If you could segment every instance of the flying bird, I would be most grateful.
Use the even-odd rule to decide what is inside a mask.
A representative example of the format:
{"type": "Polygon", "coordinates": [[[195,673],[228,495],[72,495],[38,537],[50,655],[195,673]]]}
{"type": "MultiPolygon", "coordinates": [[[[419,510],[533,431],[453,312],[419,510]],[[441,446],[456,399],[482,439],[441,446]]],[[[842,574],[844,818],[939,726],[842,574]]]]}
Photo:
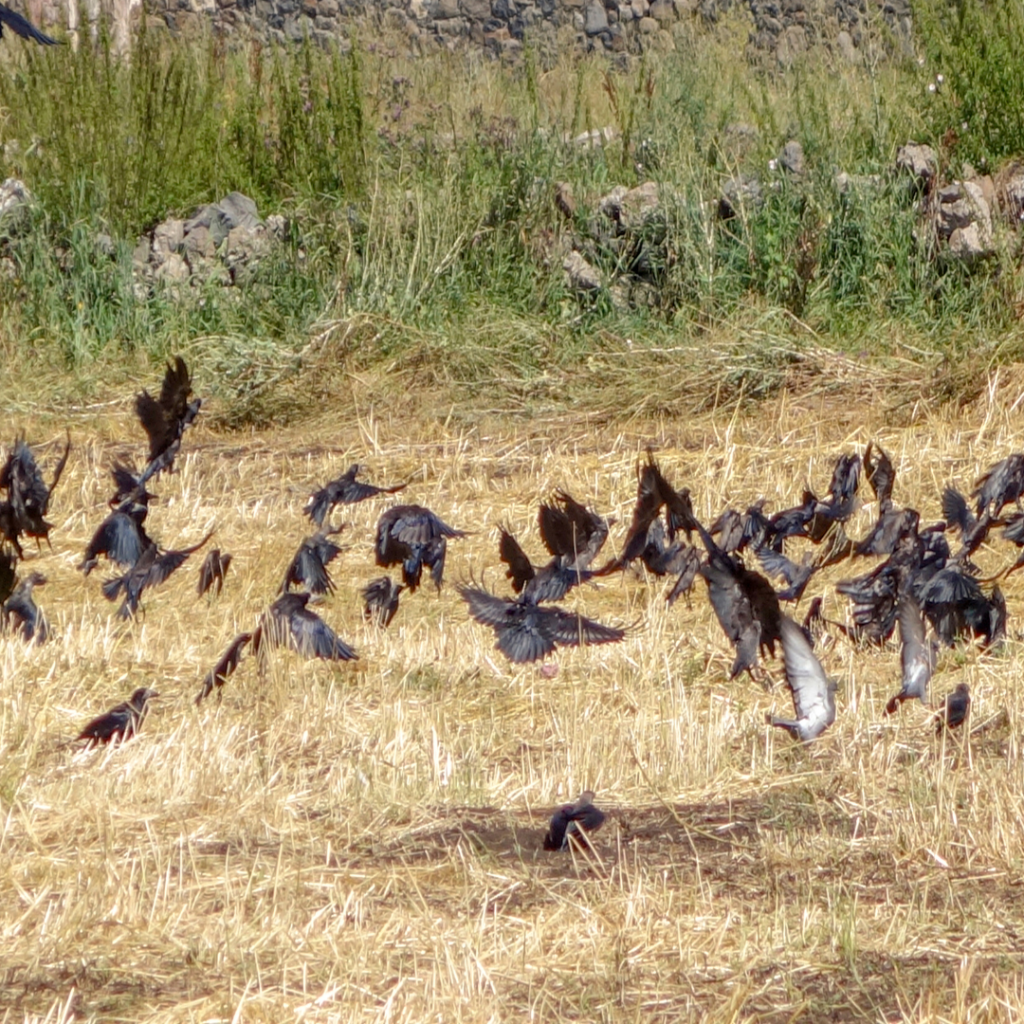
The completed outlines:
{"type": "Polygon", "coordinates": [[[811,578],[819,567],[811,561],[810,553],[805,552],[800,563],[794,562],[786,556],[767,547],[762,547],[757,550],[758,557],[764,569],[770,576],[782,576],[788,585],[786,589],[778,593],[778,601],[799,602],[811,578]]]}
{"type": "Polygon", "coordinates": [[[3,32],[5,26],[22,38],[29,39],[42,45],[60,45],[59,41],[43,33],[26,18],[1,2],[0,5],[0,38],[4,37],[3,32]]]}
{"type": "Polygon", "coordinates": [[[201,567],[197,588],[197,594],[201,597],[213,588],[214,594],[220,596],[226,574],[232,561],[233,556],[229,553],[222,553],[219,548],[214,548],[208,553],[201,567]]]}
{"type": "Polygon", "coordinates": [[[192,391],[192,381],[187,367],[181,356],[176,356],[173,363],[168,364],[162,384],[159,399],[153,397],[145,390],[136,396],[135,409],[140,422],[147,435],[149,443],[149,464],[143,475],[146,479],[162,470],[172,468],[174,459],[180,447],[183,432],[193,422],[203,402],[199,398],[189,401],[192,391]]]}
{"type": "Polygon", "coordinates": [[[126,619],[135,616],[143,591],[162,583],[185,562],[190,555],[201,548],[212,537],[212,531],[198,543],[187,548],[161,552],[155,543],[150,543],[127,573],[104,582],[102,590],[105,597],[113,602],[123,592],[124,600],[118,612],[118,618],[126,619]]]}
{"type": "Polygon", "coordinates": [[[362,594],[364,601],[364,619],[382,628],[388,627],[398,609],[400,592],[405,589],[402,585],[394,583],[389,576],[382,576],[373,580],[363,589],[362,594]]]}
{"type": "Polygon", "coordinates": [[[500,527],[499,557],[508,567],[505,575],[511,580],[514,591],[534,603],[562,600],[571,588],[592,578],[596,573],[582,565],[575,556],[556,555],[543,567],[535,567],[514,536],[505,527],[500,527]]]}
{"type": "Polygon", "coordinates": [[[439,591],[442,584],[448,539],[467,536],[464,532],[449,526],[430,510],[416,505],[400,505],[387,509],[378,520],[375,545],[376,565],[386,568],[398,564],[402,564],[403,582],[411,592],[419,587],[423,565],[429,567],[435,585],[439,591]]]}
{"type": "Polygon", "coordinates": [[[879,503],[880,512],[884,512],[892,507],[892,494],[895,478],[895,470],[889,455],[873,441],[868,444],[863,460],[864,471],[870,485],[879,503]]]}
{"type": "Polygon", "coordinates": [[[888,701],[885,710],[886,715],[893,715],[904,701],[917,698],[925,705],[928,701],[928,684],[934,670],[937,651],[934,640],[926,642],[924,617],[916,601],[908,594],[899,599],[898,618],[901,647],[900,651],[902,678],[900,691],[888,701]]]}
{"type": "Polygon", "coordinates": [[[769,725],[786,729],[793,737],[805,742],[818,738],[835,719],[836,711],[834,696],[836,689],[835,682],[827,678],[802,629],[789,616],[781,616],[781,634],[786,680],[791,690],[796,714],[796,719],[783,719],[767,714],[766,719],[769,725]]]}
{"type": "Polygon", "coordinates": [[[33,587],[45,585],[48,578],[37,572],[32,572],[20,583],[3,604],[2,609],[4,622],[12,625],[16,632],[20,632],[22,639],[26,641],[45,642],[49,635],[49,629],[45,618],[35,603],[33,596],[33,587]]]}
{"type": "Polygon", "coordinates": [[[346,472],[311,495],[304,510],[307,515],[320,527],[331,510],[338,504],[352,504],[366,500],[379,494],[392,494],[402,490],[408,485],[402,484],[385,487],[377,486],[359,481],[355,478],[366,468],[358,464],[352,464],[346,472]]]}
{"type": "Polygon", "coordinates": [[[1024,493],[1024,454],[1012,454],[988,469],[978,481],[970,496],[977,500],[977,514],[980,518],[990,511],[993,516],[998,516],[1004,505],[1014,502],[1021,508],[1021,497],[1024,493]]]}
{"type": "Polygon", "coordinates": [[[244,632],[235,637],[225,652],[204,679],[203,685],[195,700],[196,705],[200,704],[212,691],[215,687],[219,690],[238,667],[246,646],[253,638],[253,633],[244,632]]]}
{"type": "Polygon", "coordinates": [[[264,649],[264,641],[271,647],[287,646],[307,658],[316,657],[326,660],[341,661],[358,659],[356,652],[337,636],[321,618],[306,607],[311,594],[290,592],[279,596],[261,618],[251,640],[253,652],[259,655],[264,649]]]}
{"type": "Polygon", "coordinates": [[[334,593],[335,587],[327,568],[343,549],[327,538],[342,531],[342,526],[332,530],[321,530],[303,540],[287,569],[279,593],[286,593],[292,585],[304,588],[314,594],[334,593]]]}
{"type": "Polygon", "coordinates": [[[8,495],[2,520],[4,535],[21,555],[19,538],[22,534],[37,539],[45,539],[49,544],[49,535],[52,525],[45,520],[51,498],[66,465],[71,445],[69,432],[65,450],[55,468],[52,484],[46,485],[31,450],[22,437],[16,441],[13,450],[0,470],[0,489],[7,489],[8,495]]]}
{"type": "Polygon", "coordinates": [[[123,742],[134,736],[138,731],[148,711],[148,703],[160,695],[153,690],[145,687],[136,689],[128,701],[117,705],[104,714],[90,721],[82,730],[76,739],[87,741],[87,746],[109,743],[115,741],[123,742]]]}
{"type": "Polygon", "coordinates": [[[529,663],[548,655],[558,646],[573,646],[609,643],[622,640],[627,632],[621,628],[609,627],[590,619],[570,613],[556,607],[541,605],[524,599],[507,600],[477,588],[459,585],[458,591],[468,605],[470,614],[476,621],[493,629],[497,637],[496,647],[513,663],[529,663]]]}
{"type": "Polygon", "coordinates": [[[87,576],[96,567],[100,555],[106,555],[109,561],[118,565],[134,566],[147,548],[153,544],[143,527],[148,514],[147,503],[129,500],[124,502],[108,515],[96,530],[86,549],[84,558],[77,568],[87,576]]]}
{"type": "Polygon", "coordinates": [[[971,699],[968,684],[961,681],[953,692],[946,695],[942,708],[934,717],[936,725],[936,733],[941,734],[944,728],[953,729],[962,725],[969,715],[971,703],[971,699]]]}
{"type": "Polygon", "coordinates": [[[550,851],[568,850],[571,837],[598,830],[606,819],[606,815],[593,804],[594,792],[588,790],[583,793],[575,803],[564,805],[555,811],[550,821],[549,829],[543,840],[543,849],[550,851]]]}

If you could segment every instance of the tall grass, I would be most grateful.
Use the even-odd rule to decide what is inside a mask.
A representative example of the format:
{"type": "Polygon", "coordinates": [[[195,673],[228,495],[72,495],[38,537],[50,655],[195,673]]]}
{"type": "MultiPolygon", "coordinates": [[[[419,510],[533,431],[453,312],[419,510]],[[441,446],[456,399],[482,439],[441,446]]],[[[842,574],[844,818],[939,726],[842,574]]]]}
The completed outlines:
{"type": "MultiPolygon", "coordinates": [[[[468,369],[482,381],[498,376],[473,341],[479,324],[508,324],[497,346],[526,379],[585,360],[597,328],[659,346],[666,330],[691,337],[777,313],[845,348],[884,350],[894,321],[926,349],[943,349],[953,335],[982,330],[998,335],[1012,324],[1016,298],[999,263],[967,273],[933,259],[914,198],[890,172],[896,148],[910,138],[937,141],[937,107],[925,88],[932,67],[902,58],[838,67],[821,51],[785,71],[753,68],[737,53],[744,26],[727,17],[711,32],[678,25],[675,53],[645,55],[624,71],[566,49],[556,64],[543,67],[529,44],[518,67],[447,54],[412,61],[384,44],[333,52],[315,47],[228,49],[216,41],[181,43],[151,29],[141,32],[130,61],[117,60],[109,45],[17,50],[0,76],[0,128],[5,174],[22,177],[39,200],[30,217],[0,229],[9,263],[0,286],[0,328],[14,353],[25,339],[76,367],[115,347],[161,354],[189,338],[253,339],[278,346],[285,361],[306,345],[318,324],[368,313],[389,324],[354,355],[365,363],[414,351],[425,331],[444,337],[432,350],[456,380],[468,369]],[[294,226],[288,240],[243,288],[142,289],[133,278],[131,256],[138,237],[167,215],[183,216],[235,188],[255,198],[261,213],[285,212],[294,226]],[[615,185],[634,186],[650,178],[661,184],[660,215],[625,239],[616,238],[597,201],[615,185]],[[566,284],[561,259],[575,246],[612,282],[626,274],[643,281],[625,308],[620,294],[575,295],[566,284]],[[744,173],[759,178],[762,198],[727,221],[717,216],[717,201],[727,180],[744,173]],[[808,169],[799,179],[769,167],[791,137],[804,145],[808,169]],[[571,221],[560,216],[553,199],[558,182],[569,183],[578,205],[571,221]],[[614,141],[592,146],[571,141],[581,132],[614,128],[614,141]],[[853,186],[837,186],[839,169],[852,176],[853,186]]],[[[925,17],[924,46],[937,46],[934,21],[925,17]]],[[[965,71],[990,58],[962,51],[965,71]]]]}

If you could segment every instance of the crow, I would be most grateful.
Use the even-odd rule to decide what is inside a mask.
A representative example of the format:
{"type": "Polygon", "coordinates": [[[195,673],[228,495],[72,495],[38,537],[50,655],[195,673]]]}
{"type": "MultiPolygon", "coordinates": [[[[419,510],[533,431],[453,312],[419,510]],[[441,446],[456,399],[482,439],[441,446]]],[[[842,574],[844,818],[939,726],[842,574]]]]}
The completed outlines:
{"type": "Polygon", "coordinates": [[[173,363],[168,363],[158,400],[144,390],[136,396],[135,407],[137,415],[147,435],[149,443],[149,464],[143,474],[146,479],[165,469],[171,469],[180,445],[184,430],[192,423],[200,409],[202,402],[199,398],[189,401],[192,390],[191,378],[186,364],[180,356],[176,356],[173,363]]]}
{"type": "Polygon", "coordinates": [[[920,608],[911,595],[904,595],[898,602],[898,618],[901,646],[901,664],[902,678],[900,691],[888,701],[885,710],[886,715],[893,715],[906,700],[916,698],[926,705],[928,701],[928,684],[934,669],[937,651],[934,638],[927,642],[925,636],[925,622],[920,608]]]}
{"type": "Polygon", "coordinates": [[[588,790],[581,794],[576,803],[564,805],[555,811],[551,819],[549,829],[543,840],[543,849],[549,851],[567,850],[571,837],[598,830],[605,820],[606,815],[593,805],[594,793],[588,790]]]}
{"type": "Polygon", "coordinates": [[[970,711],[971,699],[968,684],[960,682],[953,692],[946,695],[942,708],[934,717],[937,735],[941,734],[944,728],[953,729],[959,727],[967,718],[970,711]]]}
{"type": "Polygon", "coordinates": [[[441,589],[446,555],[447,539],[467,536],[464,532],[449,526],[428,509],[415,505],[399,505],[386,510],[378,521],[375,545],[376,565],[386,568],[398,564],[402,564],[403,582],[411,592],[419,587],[423,565],[429,566],[437,590],[441,589]]]}
{"type": "Polygon", "coordinates": [[[3,623],[13,623],[14,629],[20,632],[22,639],[26,641],[34,640],[40,644],[46,641],[49,635],[49,629],[45,618],[35,603],[32,594],[34,587],[45,585],[48,578],[37,572],[32,572],[17,587],[2,605],[3,623]]]}
{"type": "Polygon", "coordinates": [[[781,635],[787,684],[791,688],[797,719],[784,719],[766,715],[767,724],[786,729],[795,738],[808,742],[819,737],[828,726],[834,722],[836,711],[834,696],[836,689],[835,682],[827,678],[802,629],[789,617],[781,616],[781,635]]]}
{"type": "Polygon", "coordinates": [[[53,481],[47,488],[31,450],[24,439],[17,439],[12,452],[0,470],[0,488],[8,491],[7,511],[4,517],[3,533],[21,555],[19,537],[23,534],[36,539],[46,539],[49,544],[49,535],[52,525],[45,520],[51,498],[65,468],[71,446],[69,431],[65,450],[55,469],[53,481]]]}
{"type": "Polygon", "coordinates": [[[788,585],[787,589],[778,593],[778,601],[799,602],[812,576],[817,570],[818,566],[810,561],[810,556],[806,551],[800,563],[795,563],[783,554],[763,546],[757,552],[759,560],[767,573],[772,576],[782,576],[788,585]]]}
{"type": "Polygon", "coordinates": [[[607,540],[610,522],[575,500],[565,491],[557,490],[552,502],[540,504],[538,521],[541,538],[553,557],[570,560],[573,565],[579,569],[588,568],[607,540]]]}
{"type": "Polygon", "coordinates": [[[382,628],[388,627],[398,609],[400,592],[405,589],[402,585],[394,583],[389,576],[383,576],[373,580],[363,589],[362,594],[364,601],[364,618],[382,628]]]}
{"type": "Polygon", "coordinates": [[[0,38],[3,38],[3,30],[5,26],[19,36],[25,39],[30,39],[42,45],[60,45],[59,41],[43,33],[23,16],[4,4],[0,2],[0,38]]]}
{"type": "Polygon", "coordinates": [[[201,567],[197,588],[197,594],[201,597],[213,588],[214,594],[219,596],[223,586],[225,577],[233,558],[230,553],[222,553],[218,547],[208,553],[201,567]]]}
{"type": "Polygon", "coordinates": [[[213,689],[222,687],[229,676],[233,674],[241,660],[245,647],[253,638],[253,633],[244,632],[235,637],[227,649],[214,667],[205,677],[202,688],[195,699],[195,705],[199,704],[211,693],[213,689]]]}
{"type": "Polygon", "coordinates": [[[496,647],[513,663],[530,663],[548,655],[558,646],[577,646],[581,644],[600,644],[621,641],[626,633],[625,629],[606,626],[595,621],[554,607],[541,606],[527,599],[506,600],[481,589],[460,585],[456,588],[469,607],[470,614],[476,621],[493,629],[497,637],[496,647]]]}
{"type": "Polygon", "coordinates": [[[707,562],[701,566],[700,571],[707,585],[709,598],[719,622],[737,653],[729,675],[731,680],[745,670],[752,674],[758,666],[758,650],[769,650],[774,656],[776,640],[781,639],[780,628],[781,615],[778,598],[770,583],[764,576],[745,568],[741,561],[722,551],[704,528],[698,524],[698,531],[708,553],[707,562]]]}
{"type": "Polygon", "coordinates": [[[560,555],[554,556],[544,567],[535,567],[510,531],[499,525],[500,538],[499,545],[499,558],[508,566],[506,577],[510,579],[514,591],[523,595],[532,603],[562,600],[571,588],[594,577],[596,573],[588,568],[584,568],[576,557],[560,555]]]}
{"type": "Polygon", "coordinates": [[[112,578],[104,582],[102,590],[105,597],[113,602],[123,592],[124,600],[118,612],[118,618],[126,619],[134,616],[144,590],[162,583],[185,562],[190,555],[201,548],[212,537],[212,531],[198,543],[185,549],[160,552],[158,546],[151,542],[144,550],[130,570],[121,576],[112,578]]]}
{"type": "Polygon", "coordinates": [[[972,512],[966,499],[954,487],[946,487],[942,493],[941,504],[943,515],[948,525],[955,525],[960,531],[962,546],[958,557],[965,558],[974,553],[986,539],[989,531],[996,522],[986,506],[976,517],[972,512]]]}
{"type": "Polygon", "coordinates": [[[258,655],[262,654],[264,641],[271,647],[288,646],[306,658],[314,657],[334,661],[357,660],[357,653],[337,636],[322,619],[306,607],[311,595],[307,593],[285,593],[277,598],[260,620],[251,641],[253,651],[258,655]]]}
{"type": "Polygon", "coordinates": [[[1020,500],[1024,490],[1024,454],[1013,454],[989,468],[977,482],[970,496],[977,499],[977,515],[981,517],[990,510],[993,516],[998,516],[1003,507],[1010,502],[1015,502],[1020,510],[1020,500]]]}
{"type": "Polygon", "coordinates": [[[127,702],[119,704],[104,714],[89,722],[78,735],[77,740],[86,740],[89,747],[114,741],[125,742],[137,733],[148,711],[148,703],[160,695],[150,688],[137,688],[127,702]]]}
{"type": "Polygon", "coordinates": [[[129,500],[124,502],[108,515],[95,532],[86,549],[84,558],[77,568],[87,576],[97,566],[99,555],[105,554],[110,562],[120,565],[134,566],[143,553],[153,543],[145,532],[144,525],[149,510],[146,503],[129,500]]]}
{"type": "MultiPolygon", "coordinates": [[[[813,520],[808,524],[808,536],[817,543],[824,537],[832,523],[846,521],[852,514],[856,505],[856,495],[861,467],[861,459],[859,455],[843,454],[837,458],[829,488],[829,498],[815,503],[813,520]]],[[[812,496],[808,491],[804,499],[808,499],[812,496]]]]}
{"type": "Polygon", "coordinates": [[[314,594],[335,593],[335,586],[326,567],[335,559],[342,549],[327,537],[341,532],[342,527],[331,530],[321,530],[303,540],[287,569],[279,593],[286,593],[292,585],[299,586],[314,594]]]}
{"type": "Polygon", "coordinates": [[[868,444],[863,460],[863,467],[869,483],[879,503],[880,514],[892,509],[892,494],[895,478],[895,471],[891,459],[882,448],[872,441],[868,444]]]}
{"type": "Polygon", "coordinates": [[[330,482],[310,496],[304,511],[320,528],[326,517],[336,504],[354,504],[368,499],[376,495],[397,493],[407,487],[405,483],[388,487],[381,487],[357,481],[355,477],[366,468],[358,464],[352,464],[342,476],[330,482]]]}
{"type": "Polygon", "coordinates": [[[17,557],[15,553],[0,546],[0,604],[6,601],[9,596],[13,593],[17,578],[15,570],[17,562],[17,557]]]}

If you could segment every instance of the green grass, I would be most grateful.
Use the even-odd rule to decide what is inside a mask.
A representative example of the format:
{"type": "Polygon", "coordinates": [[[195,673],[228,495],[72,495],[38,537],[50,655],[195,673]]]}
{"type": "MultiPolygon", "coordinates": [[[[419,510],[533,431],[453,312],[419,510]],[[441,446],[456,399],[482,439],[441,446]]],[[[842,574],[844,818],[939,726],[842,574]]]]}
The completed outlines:
{"type": "MultiPolygon", "coordinates": [[[[969,110],[1002,109],[1017,72],[1004,63],[1024,35],[1021,19],[963,4],[954,30],[946,13],[926,5],[919,14],[918,61],[895,53],[855,66],[839,65],[820,49],[787,70],[750,64],[743,58],[746,25],[733,15],[708,32],[695,23],[677,26],[675,52],[645,55],[624,72],[566,49],[553,66],[530,48],[515,68],[446,54],[413,61],[379,40],[345,54],[314,48],[229,50],[215,41],[179,42],[151,29],[138,38],[131,61],[119,62],[108,45],[9,50],[0,77],[2,174],[22,177],[38,200],[27,218],[0,226],[5,273],[0,280],[0,337],[7,360],[38,358],[88,377],[90,365],[109,367],[130,352],[154,359],[199,340],[226,376],[248,382],[227,394],[233,423],[283,415],[266,403],[247,369],[253,357],[274,380],[300,366],[298,355],[332,322],[374,319],[379,329],[350,336],[345,354],[360,368],[421,362],[433,383],[518,394],[536,378],[584,370],[602,334],[629,339],[632,350],[681,346],[698,355],[709,334],[744,334],[767,319],[785,349],[822,342],[840,351],[894,355],[894,333],[931,359],[980,336],[996,361],[1016,352],[1015,242],[973,273],[935,259],[913,194],[891,172],[896,148],[910,138],[938,145],[951,172],[948,129],[969,110]],[[288,239],[243,288],[138,289],[130,258],[139,236],[168,215],[183,216],[235,189],[252,196],[262,213],[283,212],[293,225],[288,239]],[[662,216],[624,240],[611,237],[597,203],[615,185],[634,186],[650,178],[661,185],[662,216]],[[560,263],[573,244],[611,280],[638,267],[650,286],[625,309],[607,291],[580,297],[568,289],[560,263]],[[742,172],[759,176],[765,202],[726,222],[716,217],[716,202],[727,179],[742,172]],[[799,181],[767,167],[791,137],[802,142],[809,170],[799,181]],[[565,142],[585,130],[613,127],[616,141],[594,149],[565,142]],[[569,183],[578,205],[571,224],[554,207],[555,184],[569,183]],[[934,96],[926,90],[941,65],[949,85],[934,96]],[[838,168],[862,181],[844,192],[835,185],[838,168]],[[983,43],[985,26],[1003,31],[1002,42],[983,43]]],[[[972,119],[961,150],[992,165],[1024,147],[1008,115],[972,119]]]]}

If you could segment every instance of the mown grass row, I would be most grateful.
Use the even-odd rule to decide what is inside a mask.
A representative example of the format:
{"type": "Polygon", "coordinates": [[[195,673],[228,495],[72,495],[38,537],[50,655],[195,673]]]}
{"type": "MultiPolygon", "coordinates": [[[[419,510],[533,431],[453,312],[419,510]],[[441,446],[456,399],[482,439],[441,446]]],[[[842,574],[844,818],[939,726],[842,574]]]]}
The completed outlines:
{"type": "Polygon", "coordinates": [[[326,321],[368,314],[384,324],[349,355],[364,364],[408,357],[427,335],[437,375],[463,385],[505,379],[521,382],[584,361],[602,330],[642,347],[689,339],[770,318],[796,337],[815,336],[846,350],[889,353],[894,331],[921,350],[951,352],[967,338],[1003,359],[1018,353],[1013,328],[1020,292],[1016,242],[973,271],[935,259],[911,189],[890,173],[896,148],[910,138],[937,144],[947,173],[958,174],[966,158],[990,168],[1024,147],[1024,125],[1014,113],[1021,62],[1006,59],[1024,45],[1024,16],[968,4],[949,10],[922,4],[914,55],[879,48],[859,65],[842,65],[821,49],[790,69],[754,67],[743,58],[746,25],[735,15],[709,31],[697,24],[677,28],[675,53],[644,56],[624,71],[566,50],[559,63],[545,67],[530,49],[517,67],[449,55],[413,60],[378,40],[343,54],[314,48],[229,50],[220,42],[184,43],[144,29],[130,61],[117,60],[107,45],[14,50],[0,74],[2,173],[22,177],[39,200],[28,217],[4,226],[0,332],[8,356],[23,357],[27,349],[79,369],[115,351],[165,352],[197,337],[236,353],[250,340],[290,359],[326,321]],[[181,215],[236,188],[253,197],[262,213],[285,212],[294,224],[289,241],[244,288],[145,289],[133,278],[131,254],[140,235],[169,214],[181,215]],[[627,251],[605,244],[597,202],[614,184],[633,186],[649,178],[665,185],[663,218],[627,251]],[[643,254],[648,300],[624,310],[606,290],[582,298],[567,286],[560,261],[578,243],[610,280],[643,254]],[[724,181],[743,172],[760,176],[766,201],[725,222],[715,214],[724,181]],[[802,142],[809,170],[798,180],[768,166],[789,138],[802,142]],[[614,127],[617,140],[597,148],[567,142],[585,130],[614,127]],[[554,207],[555,183],[568,182],[578,205],[568,222],[554,207]],[[836,170],[871,180],[850,190],[837,186],[836,170]],[[480,324],[503,325],[481,348],[480,324]]]}

